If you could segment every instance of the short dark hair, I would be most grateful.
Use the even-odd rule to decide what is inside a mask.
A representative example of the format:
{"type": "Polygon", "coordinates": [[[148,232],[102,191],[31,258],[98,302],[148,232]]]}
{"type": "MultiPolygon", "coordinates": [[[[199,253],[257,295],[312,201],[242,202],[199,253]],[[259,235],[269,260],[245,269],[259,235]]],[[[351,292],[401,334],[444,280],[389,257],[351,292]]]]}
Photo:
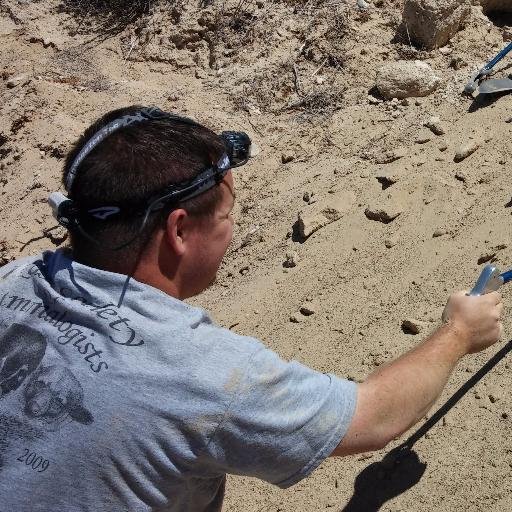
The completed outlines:
{"type": "MultiPolygon", "coordinates": [[[[82,209],[88,209],[111,204],[140,205],[167,186],[189,180],[208,167],[217,163],[225,151],[225,145],[220,137],[204,126],[171,118],[160,118],[132,124],[113,133],[97,146],[81,163],[68,196],[82,209]]],[[[122,244],[136,236],[143,220],[140,215],[116,217],[106,220],[99,220],[88,216],[80,221],[83,230],[99,243],[94,244],[79,229],[70,228],[70,239],[74,257],[81,262],[102,268],[114,256],[132,265],[157,228],[172,208],[166,208],[151,214],[143,231],[130,245],[114,253],[106,247],[122,244]]],[[[121,117],[137,113],[145,107],[136,105],[110,111],[93,123],[80,137],[67,156],[64,167],[63,184],[76,156],[92,136],[109,123],[121,117]]],[[[221,197],[219,187],[214,187],[206,192],[180,204],[191,215],[199,217],[214,213],[221,197]]]]}

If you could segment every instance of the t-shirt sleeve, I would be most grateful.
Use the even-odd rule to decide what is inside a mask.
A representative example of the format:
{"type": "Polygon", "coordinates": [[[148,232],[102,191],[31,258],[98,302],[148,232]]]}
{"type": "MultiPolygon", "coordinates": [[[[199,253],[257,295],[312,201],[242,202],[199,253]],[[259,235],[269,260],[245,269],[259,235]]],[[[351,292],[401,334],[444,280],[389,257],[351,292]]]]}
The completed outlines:
{"type": "Polygon", "coordinates": [[[356,383],[341,379],[333,375],[320,373],[294,361],[286,362],[271,350],[263,347],[253,355],[239,384],[224,418],[210,439],[207,450],[209,454],[224,471],[229,473],[256,477],[283,488],[293,485],[313,472],[323,460],[329,456],[346,434],[355,410],[357,395],[356,383]]]}

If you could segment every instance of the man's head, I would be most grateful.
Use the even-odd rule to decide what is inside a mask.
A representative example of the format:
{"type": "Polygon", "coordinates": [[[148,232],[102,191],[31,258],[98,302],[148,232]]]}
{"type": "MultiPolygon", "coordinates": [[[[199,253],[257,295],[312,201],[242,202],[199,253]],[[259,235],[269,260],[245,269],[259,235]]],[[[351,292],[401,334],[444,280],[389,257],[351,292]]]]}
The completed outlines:
{"type": "Polygon", "coordinates": [[[67,187],[69,197],[82,213],[109,205],[120,206],[123,213],[102,218],[91,215],[79,215],[79,226],[70,227],[70,235],[74,258],[84,264],[116,272],[129,274],[182,298],[199,293],[212,282],[232,236],[232,221],[230,215],[234,200],[233,181],[230,171],[215,186],[191,199],[170,203],[151,212],[143,225],[147,205],[155,198],[161,197],[169,185],[188,183],[208,168],[215,168],[226,152],[226,145],[222,138],[207,128],[188,120],[170,116],[158,116],[117,129],[98,144],[81,160],[80,155],[83,149],[96,134],[115,120],[141,112],[144,107],[134,106],[109,112],[86,130],[66,159],[63,180],[67,187]],[[121,250],[113,251],[108,249],[132,241],[121,250]]]}

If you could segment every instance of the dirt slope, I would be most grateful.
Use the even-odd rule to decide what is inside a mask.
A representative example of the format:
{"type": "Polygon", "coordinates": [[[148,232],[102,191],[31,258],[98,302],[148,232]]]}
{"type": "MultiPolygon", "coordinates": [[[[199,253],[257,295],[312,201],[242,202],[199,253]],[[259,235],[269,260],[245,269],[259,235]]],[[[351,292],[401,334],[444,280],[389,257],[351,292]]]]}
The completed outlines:
{"type": "MultiPolygon", "coordinates": [[[[354,3],[271,3],[266,0],[199,7],[192,3],[159,10],[105,38],[92,22],[65,11],[58,0],[27,2],[1,0],[0,9],[0,185],[2,222],[0,262],[65,243],[63,230],[56,228],[46,203],[47,195],[59,187],[59,173],[67,147],[94,118],[110,109],[133,103],[152,104],[191,116],[216,129],[245,129],[253,138],[261,152],[236,174],[238,204],[235,211],[237,234],[219,276],[218,283],[194,301],[212,311],[218,322],[240,333],[257,336],[283,356],[357,380],[411,346],[436,325],[449,290],[471,286],[485,261],[493,261],[504,269],[512,265],[511,218],[512,95],[478,103],[459,95],[472,70],[495,53],[512,34],[507,18],[494,15],[491,21],[474,5],[469,22],[447,47],[429,52],[418,51],[396,35],[401,13],[400,1],[376,0],[368,11],[359,11],[354,3]],[[419,59],[429,63],[443,81],[436,93],[420,100],[382,102],[369,95],[380,64],[399,59],[419,59]],[[296,218],[342,200],[341,217],[303,240],[297,233],[296,218]],[[393,209],[402,213],[388,224],[368,219],[366,210],[393,209]],[[460,163],[453,162],[458,146],[477,141],[479,149],[460,163]],[[432,116],[439,116],[446,133],[438,137],[422,124],[432,116]],[[424,328],[420,335],[405,334],[401,327],[404,319],[413,319],[424,328]],[[287,253],[293,253],[298,265],[284,268],[287,253]],[[308,317],[298,312],[304,304],[315,312],[308,317]]],[[[357,482],[363,493],[391,492],[383,511],[509,510],[510,506],[512,450],[512,404],[509,394],[512,380],[506,360],[415,447],[427,469],[418,484],[396,498],[390,490],[395,484],[380,468],[367,470],[357,482]]],[[[226,510],[293,512],[343,509],[352,497],[356,476],[382,457],[385,453],[326,462],[310,478],[285,492],[255,480],[233,477],[228,480],[226,510]]],[[[445,399],[491,355],[471,356],[459,366],[446,392],[445,399]]],[[[376,510],[355,498],[350,510],[376,510]]],[[[506,319],[507,334],[512,333],[512,323],[506,319]]],[[[507,305],[512,295],[504,290],[507,305]]]]}

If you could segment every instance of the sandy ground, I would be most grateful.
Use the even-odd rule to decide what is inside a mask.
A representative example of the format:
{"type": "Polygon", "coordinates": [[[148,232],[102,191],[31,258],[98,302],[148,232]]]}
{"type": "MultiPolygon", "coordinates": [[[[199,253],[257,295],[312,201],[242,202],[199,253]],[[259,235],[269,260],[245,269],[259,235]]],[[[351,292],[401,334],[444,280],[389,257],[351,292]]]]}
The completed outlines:
{"type": "MultiPolygon", "coordinates": [[[[294,358],[317,369],[358,380],[415,344],[436,326],[449,291],[471,287],[485,261],[493,261],[503,270],[512,264],[510,237],[512,95],[503,95],[481,103],[459,95],[472,71],[495,53],[511,35],[506,18],[489,19],[474,5],[469,22],[446,47],[429,52],[419,51],[395,37],[401,11],[401,1],[379,1],[363,14],[350,3],[271,3],[267,0],[200,7],[186,3],[158,11],[114,34],[102,35],[96,26],[63,10],[60,0],[22,1],[0,0],[0,205],[1,211],[0,262],[65,244],[65,232],[56,227],[46,204],[47,195],[58,188],[63,155],[72,142],[97,115],[126,104],[152,104],[193,117],[216,129],[247,130],[259,148],[259,154],[235,173],[238,202],[235,212],[237,232],[216,284],[193,302],[210,309],[218,322],[242,334],[259,337],[285,358],[294,358]],[[403,58],[427,61],[443,81],[435,93],[418,101],[380,102],[368,97],[380,64],[403,58]],[[339,218],[304,240],[297,235],[298,212],[307,216],[331,202],[341,205],[339,218]],[[393,209],[402,213],[388,224],[368,219],[366,208],[393,209]],[[453,162],[457,147],[475,141],[480,149],[460,163],[453,162]],[[431,116],[438,115],[447,133],[436,136],[422,124],[431,116]],[[423,329],[419,336],[402,332],[402,321],[411,318],[423,329]],[[288,252],[298,261],[292,269],[283,266],[288,252]],[[400,159],[380,164],[397,147],[400,159]],[[298,311],[305,305],[315,312],[308,317],[298,311]]],[[[512,381],[506,359],[473,390],[415,448],[419,462],[405,461],[401,475],[394,475],[378,464],[386,452],[326,462],[311,477],[285,492],[250,478],[229,477],[225,510],[288,512],[333,510],[499,511],[512,509],[512,403],[508,392],[512,381]]],[[[462,361],[443,396],[444,400],[491,356],[492,351],[462,361]]],[[[506,333],[511,338],[512,325],[506,313],[506,333]]],[[[505,302],[510,305],[511,292],[503,289],[505,302]]],[[[503,77],[510,59],[500,67],[503,77]]]]}

